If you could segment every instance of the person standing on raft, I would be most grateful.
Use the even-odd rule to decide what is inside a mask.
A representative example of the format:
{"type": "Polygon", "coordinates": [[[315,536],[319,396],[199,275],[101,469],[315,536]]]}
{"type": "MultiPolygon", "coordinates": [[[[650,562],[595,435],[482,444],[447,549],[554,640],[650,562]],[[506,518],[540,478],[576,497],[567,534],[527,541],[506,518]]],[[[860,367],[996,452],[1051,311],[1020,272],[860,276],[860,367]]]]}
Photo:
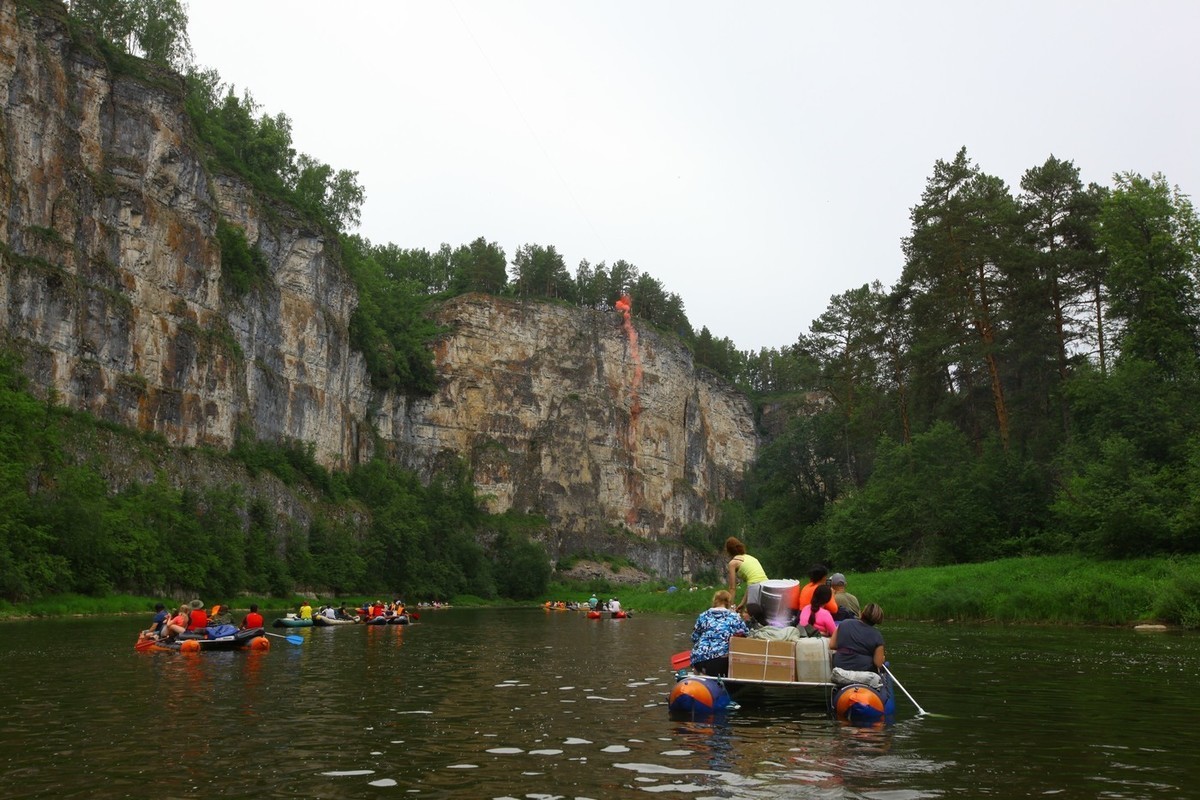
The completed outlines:
{"type": "Polygon", "coordinates": [[[740,604],[735,602],[732,607],[739,611],[743,611],[747,616],[760,624],[764,623],[760,595],[762,583],[769,580],[759,561],[754,557],[746,553],[746,549],[743,543],[735,537],[729,537],[725,543],[725,549],[730,558],[727,566],[728,590],[732,600],[736,601],[738,580],[746,584],[746,592],[740,604]]]}

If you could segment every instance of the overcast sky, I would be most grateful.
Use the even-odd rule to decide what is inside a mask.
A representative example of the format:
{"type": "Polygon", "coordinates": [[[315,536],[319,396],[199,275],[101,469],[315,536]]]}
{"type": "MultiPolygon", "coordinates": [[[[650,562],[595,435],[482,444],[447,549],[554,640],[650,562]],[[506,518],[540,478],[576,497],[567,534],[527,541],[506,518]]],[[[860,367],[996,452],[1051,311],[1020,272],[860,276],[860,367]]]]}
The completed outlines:
{"type": "Polygon", "coordinates": [[[1110,185],[1113,172],[1163,173],[1189,196],[1200,192],[1198,2],[929,2],[654,2],[642,0],[512,2],[460,0],[331,3],[304,0],[191,0],[189,33],[197,62],[253,96],[266,113],[290,116],[296,148],[338,169],[356,170],[367,193],[360,232],[374,242],[433,249],[486,237],[511,255],[525,242],[556,246],[573,275],[578,262],[627,260],[680,296],[695,330],[704,326],[744,350],[792,345],[833,296],[873,280],[892,286],[902,270],[901,240],[936,159],[951,159],[961,145],[983,170],[1003,178],[1016,193],[1022,173],[1053,155],[1076,162],[1086,180],[1110,185]]]}

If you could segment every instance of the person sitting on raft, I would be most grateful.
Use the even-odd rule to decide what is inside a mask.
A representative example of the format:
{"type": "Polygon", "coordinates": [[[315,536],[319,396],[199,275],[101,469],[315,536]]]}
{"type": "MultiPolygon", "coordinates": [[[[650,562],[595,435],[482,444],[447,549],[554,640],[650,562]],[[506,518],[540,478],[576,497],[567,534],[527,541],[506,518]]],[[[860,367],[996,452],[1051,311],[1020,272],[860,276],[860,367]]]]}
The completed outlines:
{"type": "Polygon", "coordinates": [[[187,631],[196,631],[204,629],[208,626],[208,616],[202,601],[198,599],[193,599],[189,605],[187,631]]]}
{"type": "Polygon", "coordinates": [[[243,630],[249,630],[264,627],[264,617],[259,613],[257,604],[251,604],[248,612],[244,618],[241,626],[243,630]]]}
{"type": "Polygon", "coordinates": [[[173,639],[183,632],[187,630],[189,620],[190,606],[186,604],[180,606],[178,610],[167,622],[164,632],[167,639],[173,639]]]}
{"type": "Polygon", "coordinates": [[[731,608],[733,597],[728,590],[718,590],[713,597],[713,607],[699,614],[692,633],[693,648],[691,654],[691,665],[694,671],[716,677],[726,677],[728,673],[730,639],[735,635],[747,636],[750,630],[739,613],[731,608]]]}
{"type": "Polygon", "coordinates": [[[833,600],[838,609],[834,614],[834,620],[840,622],[846,619],[857,618],[861,610],[857,597],[846,591],[846,577],[841,573],[835,573],[829,577],[829,584],[833,592],[833,600]]]}
{"type": "MultiPolygon", "coordinates": [[[[818,587],[827,583],[828,570],[825,566],[817,564],[808,573],[810,581],[800,589],[797,609],[802,609],[811,603],[813,594],[818,587]]],[[[831,599],[824,606],[829,613],[836,616],[838,612],[838,607],[835,599],[831,599]]]]}
{"type": "Polygon", "coordinates": [[[885,661],[884,637],[876,628],[884,619],[882,608],[873,602],[863,608],[858,619],[847,619],[838,624],[829,641],[829,647],[833,652],[833,667],[852,672],[871,672],[880,673],[885,661]]]}
{"type": "Polygon", "coordinates": [[[165,605],[161,602],[155,604],[155,614],[152,620],[151,626],[140,633],[139,639],[145,639],[149,638],[156,639],[162,635],[163,629],[167,623],[170,615],[165,609],[165,605]]]}
{"type": "Polygon", "coordinates": [[[230,609],[225,604],[219,603],[215,603],[209,611],[207,623],[209,627],[221,625],[229,625],[233,624],[233,618],[230,609]]]}
{"type": "Polygon", "coordinates": [[[821,584],[813,591],[810,603],[802,608],[799,616],[798,627],[803,629],[810,625],[821,635],[829,637],[833,636],[837,629],[838,624],[826,606],[832,596],[832,590],[829,585],[821,584]]]}

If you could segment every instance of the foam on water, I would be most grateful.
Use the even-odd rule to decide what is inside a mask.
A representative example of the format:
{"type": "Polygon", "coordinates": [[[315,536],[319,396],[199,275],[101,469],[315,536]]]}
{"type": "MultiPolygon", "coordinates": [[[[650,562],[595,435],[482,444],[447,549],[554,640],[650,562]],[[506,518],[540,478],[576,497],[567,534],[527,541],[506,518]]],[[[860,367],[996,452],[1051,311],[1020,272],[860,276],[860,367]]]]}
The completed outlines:
{"type": "Polygon", "coordinates": [[[374,774],[375,770],[365,769],[367,770],[348,770],[330,771],[319,773],[324,776],[333,777],[354,777],[374,774]]]}

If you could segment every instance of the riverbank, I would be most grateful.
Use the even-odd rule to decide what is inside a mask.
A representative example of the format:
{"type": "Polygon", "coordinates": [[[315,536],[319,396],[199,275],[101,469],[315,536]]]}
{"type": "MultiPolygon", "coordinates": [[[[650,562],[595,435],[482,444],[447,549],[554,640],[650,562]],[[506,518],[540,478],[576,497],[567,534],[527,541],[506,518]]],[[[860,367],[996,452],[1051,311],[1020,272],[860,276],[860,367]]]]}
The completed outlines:
{"type": "MultiPolygon", "coordinates": [[[[866,573],[847,572],[847,589],[863,603],[877,602],[890,620],[986,622],[1017,624],[1072,624],[1131,625],[1153,623],[1200,630],[1200,556],[1148,558],[1124,561],[1092,561],[1075,555],[1009,559],[987,563],[866,573]]],[[[123,595],[101,597],[62,595],[16,604],[0,601],[0,620],[114,614],[149,614],[155,602],[176,602],[181,600],[123,595]]],[[[633,586],[609,587],[597,595],[603,599],[618,597],[623,607],[637,611],[694,615],[709,607],[715,586],[691,587],[680,582],[672,593],[662,581],[633,586]]],[[[236,616],[255,602],[268,614],[297,607],[302,599],[298,594],[292,598],[238,597],[228,600],[236,616]]],[[[578,583],[555,583],[537,603],[547,600],[584,600],[597,588],[578,583]]],[[[464,596],[451,599],[454,606],[508,606],[529,604],[464,596]]],[[[367,597],[325,599],[354,606],[367,597]]],[[[203,597],[210,604],[223,599],[203,597]]]]}
{"type": "MultiPolygon", "coordinates": [[[[1050,556],[1009,559],[986,563],[863,573],[847,572],[847,589],[863,603],[876,602],[884,609],[887,618],[895,620],[987,622],[1019,624],[1073,624],[1128,625],[1155,623],[1194,629],[1200,628],[1200,557],[1161,557],[1119,561],[1095,561],[1076,556],[1050,556]]],[[[696,614],[710,606],[715,586],[692,588],[678,583],[673,593],[662,584],[620,588],[601,597],[617,596],[623,607],[648,612],[696,614]]],[[[551,587],[546,599],[579,599],[588,597],[591,587],[561,584],[551,587]]],[[[804,582],[804,576],[791,576],[804,582]]]]}

